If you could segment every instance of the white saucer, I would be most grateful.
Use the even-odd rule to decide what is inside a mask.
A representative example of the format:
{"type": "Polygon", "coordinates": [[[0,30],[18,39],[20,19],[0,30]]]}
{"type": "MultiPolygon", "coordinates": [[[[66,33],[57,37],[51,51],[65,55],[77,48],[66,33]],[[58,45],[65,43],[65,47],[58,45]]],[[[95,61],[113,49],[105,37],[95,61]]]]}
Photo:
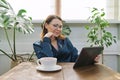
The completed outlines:
{"type": "Polygon", "coordinates": [[[36,69],[40,71],[57,71],[62,69],[63,68],[59,65],[56,65],[50,68],[48,68],[41,66],[37,66],[36,69]]]}

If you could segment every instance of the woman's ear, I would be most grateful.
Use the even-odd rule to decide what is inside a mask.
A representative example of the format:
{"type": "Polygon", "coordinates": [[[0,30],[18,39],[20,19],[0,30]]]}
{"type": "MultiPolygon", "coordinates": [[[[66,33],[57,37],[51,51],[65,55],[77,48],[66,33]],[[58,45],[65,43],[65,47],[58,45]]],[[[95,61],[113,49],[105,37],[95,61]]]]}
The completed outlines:
{"type": "Polygon", "coordinates": [[[47,30],[48,26],[48,25],[49,24],[45,23],[45,27],[47,30]]]}

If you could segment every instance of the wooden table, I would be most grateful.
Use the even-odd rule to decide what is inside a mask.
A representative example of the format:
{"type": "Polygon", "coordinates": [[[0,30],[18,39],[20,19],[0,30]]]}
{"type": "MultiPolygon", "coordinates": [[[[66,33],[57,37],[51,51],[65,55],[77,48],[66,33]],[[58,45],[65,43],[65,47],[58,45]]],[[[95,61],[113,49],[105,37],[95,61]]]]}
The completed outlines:
{"type": "Polygon", "coordinates": [[[62,70],[53,72],[47,72],[37,71],[36,69],[36,65],[37,67],[36,63],[24,62],[23,62],[6,73],[0,76],[0,80],[120,80],[120,74],[111,70],[111,69],[101,64],[96,64],[91,66],[83,67],[77,69],[73,69],[73,67],[74,63],[60,63],[58,64],[62,66],[62,70]]]}

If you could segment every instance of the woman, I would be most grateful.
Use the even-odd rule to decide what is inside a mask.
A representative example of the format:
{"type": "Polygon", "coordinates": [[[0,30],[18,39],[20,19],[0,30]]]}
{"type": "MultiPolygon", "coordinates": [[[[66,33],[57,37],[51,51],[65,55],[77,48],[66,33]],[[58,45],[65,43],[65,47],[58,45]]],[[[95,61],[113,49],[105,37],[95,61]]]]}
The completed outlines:
{"type": "Polygon", "coordinates": [[[42,26],[43,30],[41,34],[41,40],[34,43],[33,46],[38,59],[42,57],[55,57],[57,58],[58,62],[74,62],[78,56],[78,52],[76,48],[72,45],[71,41],[63,35],[61,34],[63,25],[62,20],[61,18],[55,15],[51,15],[49,16],[48,16],[46,20],[44,22],[42,26]]]}
{"type": "Polygon", "coordinates": [[[43,30],[41,34],[41,40],[34,43],[33,44],[34,49],[37,57],[38,59],[42,57],[56,57],[59,63],[60,62],[75,62],[78,56],[78,50],[73,46],[71,42],[68,38],[61,34],[63,25],[62,20],[61,18],[55,15],[52,15],[48,16],[46,20],[44,22],[42,26],[43,30]]]}

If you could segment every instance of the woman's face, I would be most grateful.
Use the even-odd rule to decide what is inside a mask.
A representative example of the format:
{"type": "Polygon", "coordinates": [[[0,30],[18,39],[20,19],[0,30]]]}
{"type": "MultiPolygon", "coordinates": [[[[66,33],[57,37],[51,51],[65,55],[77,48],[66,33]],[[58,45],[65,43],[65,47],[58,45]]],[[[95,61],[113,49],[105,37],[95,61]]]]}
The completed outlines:
{"type": "Polygon", "coordinates": [[[58,19],[53,19],[48,25],[46,22],[45,27],[48,31],[48,32],[52,32],[55,37],[57,37],[61,34],[62,30],[62,25],[63,27],[62,21],[61,21],[58,19]]]}

